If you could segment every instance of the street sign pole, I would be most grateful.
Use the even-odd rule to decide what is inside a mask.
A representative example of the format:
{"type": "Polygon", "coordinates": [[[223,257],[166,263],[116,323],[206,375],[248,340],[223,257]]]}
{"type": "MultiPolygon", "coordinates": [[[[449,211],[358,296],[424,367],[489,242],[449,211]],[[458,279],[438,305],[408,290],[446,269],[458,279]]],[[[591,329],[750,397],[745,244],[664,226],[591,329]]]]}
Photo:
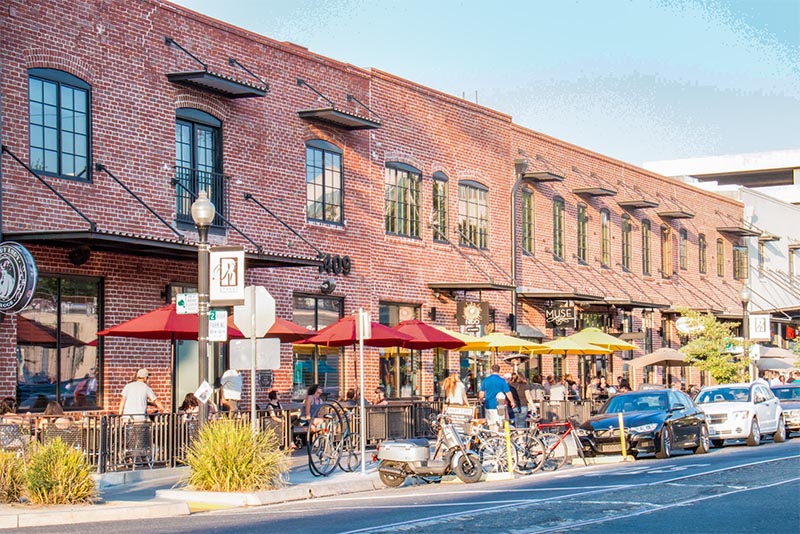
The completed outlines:
{"type": "Polygon", "coordinates": [[[256,285],[250,285],[251,311],[251,330],[250,334],[252,356],[251,363],[251,380],[250,384],[251,388],[250,396],[251,402],[251,429],[254,434],[258,433],[257,417],[256,388],[257,345],[256,324],[256,311],[257,307],[256,294],[256,285]]]}
{"type": "Polygon", "coordinates": [[[366,475],[366,424],[365,401],[364,366],[364,340],[371,337],[371,319],[369,314],[364,312],[363,309],[359,309],[357,321],[357,335],[359,343],[359,375],[360,397],[360,436],[361,470],[362,474],[366,475]]]}

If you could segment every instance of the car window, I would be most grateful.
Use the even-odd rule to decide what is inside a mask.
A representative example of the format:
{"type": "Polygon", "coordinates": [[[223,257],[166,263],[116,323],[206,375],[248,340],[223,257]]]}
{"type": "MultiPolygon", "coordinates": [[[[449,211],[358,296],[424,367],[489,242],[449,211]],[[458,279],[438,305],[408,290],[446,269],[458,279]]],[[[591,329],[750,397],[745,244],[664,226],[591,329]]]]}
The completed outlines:
{"type": "Polygon", "coordinates": [[[637,411],[663,410],[667,409],[667,391],[654,391],[650,394],[618,395],[609,400],[602,413],[624,413],[637,411]]]}
{"type": "Polygon", "coordinates": [[[695,400],[696,403],[701,404],[723,402],[747,402],[749,399],[749,389],[738,387],[722,387],[701,391],[695,400]]]}
{"type": "Polygon", "coordinates": [[[772,388],[772,391],[778,399],[783,400],[796,400],[794,401],[800,400],[800,388],[793,388],[789,387],[783,388],[777,387],[779,388],[772,388]]]}

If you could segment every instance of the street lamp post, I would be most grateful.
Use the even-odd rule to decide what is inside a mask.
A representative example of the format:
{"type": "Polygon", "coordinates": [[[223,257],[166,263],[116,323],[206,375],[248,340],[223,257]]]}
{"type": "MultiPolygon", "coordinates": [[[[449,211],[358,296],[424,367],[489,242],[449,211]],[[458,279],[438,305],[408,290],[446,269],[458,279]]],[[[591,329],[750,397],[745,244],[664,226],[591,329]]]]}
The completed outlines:
{"type": "Polygon", "coordinates": [[[750,380],[753,381],[758,377],[754,362],[750,357],[749,320],[749,310],[748,308],[751,297],[751,290],[746,284],[741,288],[740,297],[743,308],[743,322],[742,326],[743,346],[743,356],[748,360],[748,368],[750,376],[750,380]]]}
{"type": "MultiPolygon", "coordinates": [[[[209,324],[209,291],[210,279],[209,275],[210,249],[208,241],[208,230],[215,217],[215,207],[209,199],[205,190],[201,190],[191,207],[191,213],[198,232],[198,331],[198,386],[208,379],[208,346],[209,324]]],[[[201,402],[199,416],[201,424],[206,421],[208,412],[207,403],[201,402]]]]}

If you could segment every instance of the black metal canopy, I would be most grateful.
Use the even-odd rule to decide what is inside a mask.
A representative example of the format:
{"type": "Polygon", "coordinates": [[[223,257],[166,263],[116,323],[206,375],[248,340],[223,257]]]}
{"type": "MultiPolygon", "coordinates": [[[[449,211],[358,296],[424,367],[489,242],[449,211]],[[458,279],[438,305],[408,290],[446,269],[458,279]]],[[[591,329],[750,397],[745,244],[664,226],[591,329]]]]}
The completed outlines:
{"type": "Polygon", "coordinates": [[[577,188],[573,189],[573,193],[577,195],[584,195],[596,197],[603,196],[614,196],[618,193],[616,190],[610,187],[604,186],[592,186],[594,187],[577,188]]]}
{"type": "Polygon", "coordinates": [[[376,129],[381,127],[381,121],[372,119],[333,107],[328,107],[324,108],[312,109],[298,111],[298,114],[301,119],[321,122],[333,125],[348,130],[353,130],[376,129]]]}
{"type": "Polygon", "coordinates": [[[539,183],[550,182],[563,182],[565,176],[546,170],[544,171],[525,172],[522,176],[523,179],[528,180],[539,183]]]}
{"type": "Polygon", "coordinates": [[[672,210],[668,211],[657,212],[657,215],[664,219],[690,219],[695,217],[695,214],[684,210],[672,210]]]}
{"type": "Polygon", "coordinates": [[[617,204],[624,209],[641,209],[654,208],[659,206],[659,203],[655,201],[649,200],[643,197],[626,200],[617,201],[617,204]]]}
{"type": "Polygon", "coordinates": [[[194,71],[170,73],[166,74],[168,80],[173,83],[193,88],[208,91],[229,98],[234,98],[263,97],[267,95],[267,90],[255,86],[247,82],[236,80],[230,77],[204,70],[194,71]]]}
{"type": "Polygon", "coordinates": [[[740,225],[736,226],[731,226],[717,227],[717,231],[721,233],[725,233],[741,237],[760,237],[762,232],[740,225]]]}

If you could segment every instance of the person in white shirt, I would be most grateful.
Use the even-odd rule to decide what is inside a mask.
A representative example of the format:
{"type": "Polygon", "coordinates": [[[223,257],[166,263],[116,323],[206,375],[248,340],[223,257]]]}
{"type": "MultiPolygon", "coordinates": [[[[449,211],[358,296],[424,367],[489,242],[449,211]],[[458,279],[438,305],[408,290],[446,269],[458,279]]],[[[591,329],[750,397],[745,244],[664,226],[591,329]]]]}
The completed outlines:
{"type": "Polygon", "coordinates": [[[165,411],[152,388],[148,385],[149,375],[149,371],[144,368],[137,370],[136,380],[127,384],[122,391],[122,396],[118,414],[126,416],[129,420],[138,421],[145,421],[146,419],[148,401],[153,403],[161,413],[165,411]]]}
{"type": "Polygon", "coordinates": [[[242,386],[242,376],[234,369],[228,369],[221,377],[220,382],[222,397],[222,404],[228,407],[230,412],[239,412],[238,404],[241,400],[242,386]]]}

